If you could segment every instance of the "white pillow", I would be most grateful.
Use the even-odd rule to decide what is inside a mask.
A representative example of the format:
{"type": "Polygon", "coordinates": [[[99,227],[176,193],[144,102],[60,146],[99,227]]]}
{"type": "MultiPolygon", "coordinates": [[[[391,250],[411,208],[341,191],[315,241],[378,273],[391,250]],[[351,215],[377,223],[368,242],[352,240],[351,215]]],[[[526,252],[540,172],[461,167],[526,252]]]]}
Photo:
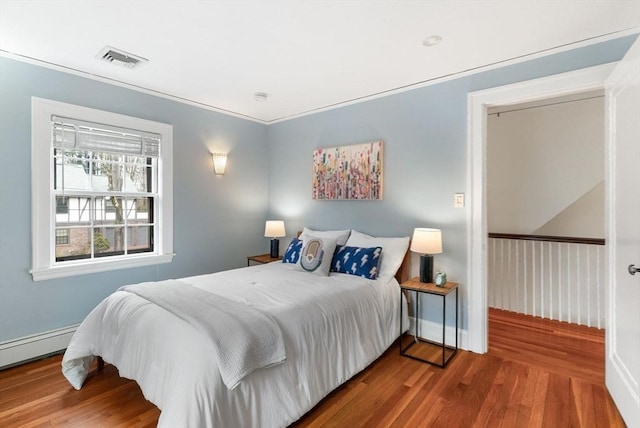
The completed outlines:
{"type": "Polygon", "coordinates": [[[330,271],[331,262],[336,248],[336,238],[324,238],[313,236],[308,234],[304,236],[302,248],[297,266],[302,270],[311,273],[321,276],[328,276],[330,271]]]}
{"type": "Polygon", "coordinates": [[[311,235],[320,238],[332,238],[336,239],[337,245],[344,245],[349,237],[351,230],[338,230],[318,231],[314,230],[304,227],[299,239],[304,240],[305,235],[311,235]]]}
{"type": "Polygon", "coordinates": [[[352,230],[346,245],[358,247],[382,247],[382,253],[378,275],[378,279],[386,283],[392,279],[400,267],[407,251],[410,240],[409,236],[403,237],[394,237],[390,238],[384,237],[375,237],[352,230]]]}

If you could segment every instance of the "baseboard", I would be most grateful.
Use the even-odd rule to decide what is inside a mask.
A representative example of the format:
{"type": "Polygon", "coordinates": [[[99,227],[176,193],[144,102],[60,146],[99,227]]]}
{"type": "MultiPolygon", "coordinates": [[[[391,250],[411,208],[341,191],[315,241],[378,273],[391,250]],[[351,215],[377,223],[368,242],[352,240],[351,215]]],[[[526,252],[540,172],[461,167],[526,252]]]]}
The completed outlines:
{"type": "Polygon", "coordinates": [[[628,371],[626,366],[615,353],[607,355],[605,374],[606,380],[606,386],[627,427],[640,427],[640,398],[638,384],[633,382],[633,375],[628,371]]]}
{"type": "Polygon", "coordinates": [[[53,353],[66,349],[70,341],[73,334],[79,325],[74,325],[38,334],[0,343],[0,369],[38,358],[53,353]]]}
{"type": "MultiPolygon", "coordinates": [[[[430,321],[419,319],[419,335],[421,338],[440,343],[442,342],[442,324],[430,321]]],[[[468,331],[460,328],[458,330],[458,347],[465,350],[469,350],[468,337],[468,331]]],[[[445,326],[446,345],[451,346],[455,346],[455,326],[445,326]]],[[[415,318],[410,317],[410,326],[409,333],[413,335],[415,331],[415,318]]]]}

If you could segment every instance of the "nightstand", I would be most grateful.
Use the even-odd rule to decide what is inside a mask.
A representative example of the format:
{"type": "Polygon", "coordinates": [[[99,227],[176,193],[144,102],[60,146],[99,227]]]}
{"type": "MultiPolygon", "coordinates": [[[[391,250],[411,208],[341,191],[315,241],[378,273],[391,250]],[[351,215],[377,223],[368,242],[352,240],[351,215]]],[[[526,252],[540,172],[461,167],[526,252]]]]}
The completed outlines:
{"type": "MultiPolygon", "coordinates": [[[[415,277],[400,285],[402,295],[403,291],[415,293],[414,306],[414,313],[416,321],[414,336],[404,336],[401,326],[400,337],[400,354],[404,356],[435,365],[442,368],[446,366],[453,356],[457,353],[458,347],[458,284],[454,282],[447,282],[444,287],[439,287],[432,283],[421,283],[418,278],[415,277]],[[421,294],[425,294],[434,295],[442,298],[442,341],[438,343],[424,338],[420,337],[420,325],[418,316],[420,313],[420,301],[421,294]],[[455,292],[455,310],[456,316],[455,339],[455,348],[446,344],[446,298],[453,292],[455,292]],[[410,341],[404,340],[406,337],[410,337],[410,341]]],[[[401,301],[400,316],[401,324],[403,315],[403,306],[401,301]]]]}
{"type": "Polygon", "coordinates": [[[264,254],[252,256],[248,256],[247,259],[247,266],[251,266],[251,262],[252,262],[256,264],[263,264],[272,262],[282,260],[282,256],[279,256],[275,258],[272,258],[269,253],[265,254],[264,254]]]}

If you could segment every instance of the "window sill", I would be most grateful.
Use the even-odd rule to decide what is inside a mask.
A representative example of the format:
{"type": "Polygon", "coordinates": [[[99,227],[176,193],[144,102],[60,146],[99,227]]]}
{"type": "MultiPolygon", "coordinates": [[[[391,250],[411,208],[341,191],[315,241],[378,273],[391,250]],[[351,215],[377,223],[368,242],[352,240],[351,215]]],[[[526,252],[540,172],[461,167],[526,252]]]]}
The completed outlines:
{"type": "Polygon", "coordinates": [[[70,263],[53,267],[49,267],[34,269],[30,271],[34,281],[40,281],[66,277],[109,271],[137,267],[167,263],[172,261],[174,254],[173,254],[129,256],[125,258],[105,260],[96,260],[89,262],[70,263]]]}

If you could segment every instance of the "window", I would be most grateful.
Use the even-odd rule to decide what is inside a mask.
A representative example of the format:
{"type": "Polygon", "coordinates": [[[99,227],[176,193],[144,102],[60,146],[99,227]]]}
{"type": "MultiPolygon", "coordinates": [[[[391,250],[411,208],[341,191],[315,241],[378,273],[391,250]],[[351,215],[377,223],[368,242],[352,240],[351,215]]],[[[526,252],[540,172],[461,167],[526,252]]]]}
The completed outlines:
{"type": "Polygon", "coordinates": [[[56,229],[55,235],[56,237],[56,246],[61,245],[68,245],[69,243],[69,229],[56,229]]]}
{"type": "Polygon", "coordinates": [[[68,198],[61,196],[56,196],[56,214],[68,214],[68,198]]]}
{"type": "Polygon", "coordinates": [[[32,273],[34,280],[47,279],[122,268],[169,262],[172,258],[172,127],[169,125],[37,98],[32,99],[33,262],[32,273]]]}
{"type": "Polygon", "coordinates": [[[116,205],[114,205],[114,203],[111,198],[107,198],[104,201],[105,205],[104,209],[106,214],[107,213],[115,213],[116,211],[116,205]]]}

